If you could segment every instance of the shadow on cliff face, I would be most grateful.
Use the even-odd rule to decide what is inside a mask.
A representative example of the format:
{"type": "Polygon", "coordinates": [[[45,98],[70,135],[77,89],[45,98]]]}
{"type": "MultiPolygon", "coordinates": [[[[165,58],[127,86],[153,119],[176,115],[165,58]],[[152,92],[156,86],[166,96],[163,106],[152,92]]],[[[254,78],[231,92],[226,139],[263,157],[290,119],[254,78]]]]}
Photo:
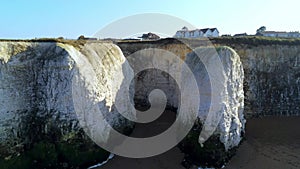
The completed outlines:
{"type": "MultiPolygon", "coordinates": [[[[136,123],[133,132],[129,135],[132,137],[144,138],[153,136],[161,133],[170,127],[176,118],[177,110],[180,106],[181,93],[175,80],[166,72],[155,69],[147,69],[140,72],[135,76],[131,86],[135,89],[134,96],[134,103],[137,109],[142,110],[148,110],[151,106],[148,101],[148,97],[151,91],[155,89],[161,89],[165,94],[167,98],[167,110],[161,115],[159,119],[147,124],[142,124],[136,123]]],[[[231,148],[230,150],[226,150],[225,146],[220,140],[220,135],[215,135],[213,136],[205,142],[204,146],[201,146],[198,141],[200,133],[202,129],[202,122],[198,119],[195,123],[193,128],[178,146],[185,155],[185,158],[182,164],[186,167],[197,165],[209,167],[221,167],[235,154],[235,148],[231,148]]],[[[207,93],[211,93],[210,90],[208,75],[204,65],[199,58],[191,60],[199,64],[192,65],[192,71],[197,78],[197,82],[203,85],[201,89],[207,93]],[[205,81],[200,81],[204,79],[205,81]]],[[[204,101],[208,101],[212,98],[209,94],[207,95],[200,95],[204,101]]],[[[207,102],[202,102],[202,107],[209,107],[211,103],[207,102]]],[[[191,56],[195,57],[196,53],[191,53],[191,56]]]]}
{"type": "MultiPolygon", "coordinates": [[[[155,69],[148,69],[138,73],[133,80],[134,84],[132,87],[134,87],[134,102],[135,108],[141,111],[148,110],[151,106],[151,105],[148,99],[150,92],[156,89],[159,89],[165,93],[167,100],[166,106],[166,110],[173,110],[173,112],[177,112],[178,105],[180,102],[180,92],[177,84],[175,80],[167,73],[163,71],[155,69]]],[[[142,138],[151,137],[160,134],[166,130],[172,125],[176,118],[176,113],[170,113],[170,111],[164,111],[159,118],[149,123],[137,123],[135,128],[143,128],[144,132],[135,132],[134,136],[131,137],[137,137],[142,138]]]]}
{"type": "MultiPolygon", "coordinates": [[[[12,65],[4,65],[5,69],[11,70],[14,68],[18,69],[11,76],[15,78],[11,81],[15,88],[20,91],[24,88],[29,90],[23,93],[29,94],[13,99],[21,99],[26,107],[21,110],[7,112],[14,117],[6,122],[7,130],[16,123],[17,127],[6,133],[13,133],[11,138],[18,140],[17,142],[12,142],[7,145],[6,150],[9,150],[10,146],[16,148],[13,153],[7,152],[16,156],[7,156],[3,153],[7,160],[0,160],[1,167],[8,168],[62,168],[87,167],[98,162],[102,162],[108,157],[109,153],[95,145],[83,131],[79,125],[74,110],[72,98],[72,90],[68,84],[74,75],[66,63],[70,63],[67,59],[68,52],[50,43],[44,55],[38,50],[33,48],[11,59],[12,65]],[[13,61],[20,59],[22,65],[18,65],[13,61]],[[58,87],[62,91],[54,92],[58,87]]],[[[106,107],[106,100],[97,103],[99,107],[107,110],[101,113],[107,113],[106,120],[110,126],[120,133],[138,138],[149,137],[157,134],[167,129],[175,121],[177,108],[180,106],[180,93],[175,81],[166,72],[150,69],[138,74],[132,82],[137,86],[130,85],[136,90],[134,99],[131,101],[139,110],[145,110],[149,108],[148,95],[154,89],[161,89],[167,95],[167,108],[173,111],[165,111],[157,120],[147,124],[140,124],[136,123],[134,130],[131,126],[132,122],[125,118],[116,110],[116,106],[106,107]]],[[[204,148],[199,145],[197,133],[201,131],[201,124],[199,121],[180,145],[181,150],[186,154],[186,160],[190,163],[208,165],[220,165],[223,159],[226,154],[224,148],[216,138],[211,139],[204,148]]],[[[124,72],[128,71],[123,66],[124,72]]],[[[118,143],[123,143],[120,139],[118,143]]]]}
{"type": "Polygon", "coordinates": [[[0,81],[1,79],[0,88],[4,88],[1,98],[1,124],[0,169],[17,169],[22,168],[26,169],[51,168],[86,168],[99,162],[106,160],[110,153],[102,149],[92,142],[79,125],[72,103],[72,93],[69,84],[72,78],[72,70],[69,65],[68,52],[61,48],[55,43],[46,42],[44,43],[22,43],[10,44],[9,50],[12,49],[8,55],[12,56],[7,61],[1,60],[0,68],[1,72],[0,81]]]}

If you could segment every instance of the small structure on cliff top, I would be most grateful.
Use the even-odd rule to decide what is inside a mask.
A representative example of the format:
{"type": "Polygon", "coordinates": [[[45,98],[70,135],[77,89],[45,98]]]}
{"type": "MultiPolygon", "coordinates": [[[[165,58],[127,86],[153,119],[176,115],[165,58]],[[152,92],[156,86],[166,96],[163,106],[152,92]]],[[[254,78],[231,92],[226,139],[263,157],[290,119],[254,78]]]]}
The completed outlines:
{"type": "Polygon", "coordinates": [[[86,37],[83,35],[82,35],[78,37],[78,40],[97,40],[97,38],[91,37],[86,37]]]}
{"type": "Polygon", "coordinates": [[[274,37],[289,38],[300,38],[300,33],[297,31],[293,32],[279,31],[267,31],[265,26],[263,26],[258,29],[257,28],[257,32],[256,35],[261,36],[270,37],[274,37]]]}
{"type": "Polygon", "coordinates": [[[144,34],[140,37],[138,38],[142,38],[144,40],[157,40],[161,38],[157,35],[153,33],[149,32],[150,33],[144,34]]]}
{"type": "Polygon", "coordinates": [[[236,34],[233,36],[237,37],[241,37],[248,36],[248,34],[246,33],[239,33],[241,34],[236,34]]]}
{"type": "Polygon", "coordinates": [[[217,28],[210,28],[200,29],[190,30],[186,27],[184,26],[181,30],[177,31],[175,35],[173,36],[176,38],[193,38],[210,37],[219,37],[219,32],[217,28]]]}

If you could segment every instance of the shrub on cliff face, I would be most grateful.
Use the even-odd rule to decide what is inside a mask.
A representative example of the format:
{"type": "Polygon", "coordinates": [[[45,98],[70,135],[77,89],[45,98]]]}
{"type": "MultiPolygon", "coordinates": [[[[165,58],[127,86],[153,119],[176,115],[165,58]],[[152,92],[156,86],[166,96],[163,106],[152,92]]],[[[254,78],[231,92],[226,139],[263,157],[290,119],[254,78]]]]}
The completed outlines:
{"type": "Polygon", "coordinates": [[[184,139],[179,145],[180,150],[185,154],[184,162],[188,165],[192,165],[193,164],[198,166],[207,167],[216,167],[220,168],[228,162],[231,157],[235,154],[236,150],[236,148],[231,149],[227,151],[225,149],[224,144],[220,142],[219,137],[220,136],[213,136],[211,137],[201,146],[198,141],[199,136],[200,132],[195,130],[192,130],[184,139]]]}
{"type": "Polygon", "coordinates": [[[12,157],[9,159],[0,159],[0,169],[42,169],[50,169],[57,168],[55,169],[78,168],[87,168],[91,166],[104,161],[108,158],[110,153],[104,150],[92,143],[89,143],[79,141],[66,142],[64,141],[52,143],[47,141],[42,141],[34,144],[31,149],[27,150],[22,154],[16,157],[12,157]]]}
{"type": "Polygon", "coordinates": [[[52,111],[49,112],[36,109],[36,110],[21,112],[27,115],[22,120],[22,125],[25,126],[22,131],[18,131],[19,135],[23,141],[23,150],[14,152],[15,155],[11,155],[3,159],[0,159],[0,169],[42,169],[50,169],[57,168],[55,169],[76,168],[86,168],[88,167],[104,161],[108,158],[110,153],[99,147],[88,138],[83,131],[79,128],[73,130],[69,127],[58,126],[59,122],[51,118],[52,111]]]}
{"type": "Polygon", "coordinates": [[[24,169],[47,168],[45,169],[52,168],[56,168],[58,167],[57,154],[55,150],[55,145],[44,142],[39,142],[34,145],[30,151],[28,151],[21,155],[16,157],[12,157],[11,159],[1,160],[0,161],[0,168],[3,169],[20,169],[20,168],[24,169]]]}

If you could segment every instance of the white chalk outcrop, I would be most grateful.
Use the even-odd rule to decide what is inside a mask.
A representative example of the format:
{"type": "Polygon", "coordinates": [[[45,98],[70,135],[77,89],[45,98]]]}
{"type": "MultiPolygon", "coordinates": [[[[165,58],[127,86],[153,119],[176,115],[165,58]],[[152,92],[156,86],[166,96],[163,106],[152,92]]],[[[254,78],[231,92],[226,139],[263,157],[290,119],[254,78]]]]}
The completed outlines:
{"type": "Polygon", "coordinates": [[[89,133],[89,129],[94,129],[92,119],[96,119],[93,113],[88,112],[97,107],[106,118],[107,122],[105,126],[95,125],[103,131],[99,136],[102,141],[107,141],[110,129],[109,124],[117,128],[122,132],[124,128],[130,128],[132,124],[121,118],[117,111],[113,106],[115,98],[124,76],[131,76],[132,72],[128,69],[122,69],[125,59],[121,51],[117,46],[110,43],[87,43],[82,46],[76,47],[67,44],[51,42],[10,42],[0,42],[0,156],[5,157],[19,152],[23,150],[24,145],[32,143],[41,134],[46,134],[51,132],[68,137],[81,128],[78,122],[78,118],[85,118],[80,120],[84,128],[89,133]],[[88,87],[96,87],[92,90],[88,87]],[[87,102],[94,105],[86,105],[87,102]]]}
{"type": "Polygon", "coordinates": [[[195,75],[200,95],[200,99],[198,117],[201,123],[202,127],[201,133],[199,139],[200,144],[202,144],[209,139],[210,136],[214,135],[220,137],[220,141],[224,144],[226,150],[230,149],[238,145],[242,138],[242,134],[245,129],[245,121],[243,113],[244,103],[243,81],[244,77],[242,64],[238,55],[231,48],[225,47],[221,47],[217,49],[208,47],[209,48],[200,48],[196,49],[191,53],[187,55],[186,60],[187,63],[195,75]]]}
{"type": "MultiPolygon", "coordinates": [[[[128,55],[127,58],[134,66],[134,70],[143,70],[135,79],[135,99],[137,99],[139,104],[147,104],[147,95],[151,91],[158,88],[163,91],[167,99],[167,106],[174,108],[180,108],[177,113],[186,107],[186,102],[188,105],[188,109],[182,110],[187,114],[194,110],[194,105],[199,105],[199,109],[196,113],[201,124],[202,130],[197,131],[200,133],[199,142],[201,145],[213,135],[219,137],[219,140],[223,143],[226,150],[238,146],[242,138],[242,134],[245,129],[245,121],[243,113],[244,107],[244,97],[243,84],[244,76],[243,67],[240,58],[234,50],[228,47],[221,47],[217,48],[211,47],[200,47],[195,49],[190,53],[186,53],[185,62],[188,68],[193,72],[194,76],[189,74],[185,68],[183,62],[179,61],[182,53],[176,53],[173,48],[160,49],[154,46],[146,47],[128,55]],[[193,80],[197,81],[198,88],[193,85],[193,80]]],[[[191,123],[192,118],[185,117],[182,119],[184,124],[191,123]]],[[[129,46],[123,47],[126,50],[131,51],[129,46]]],[[[124,51],[126,54],[131,52],[124,51]]]]}

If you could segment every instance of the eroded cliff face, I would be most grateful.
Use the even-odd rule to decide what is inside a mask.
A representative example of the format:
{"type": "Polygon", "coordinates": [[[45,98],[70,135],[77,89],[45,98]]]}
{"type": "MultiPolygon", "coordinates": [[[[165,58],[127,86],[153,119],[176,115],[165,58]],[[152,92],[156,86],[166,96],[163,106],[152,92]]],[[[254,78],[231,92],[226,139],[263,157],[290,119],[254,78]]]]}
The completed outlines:
{"type": "Polygon", "coordinates": [[[244,99],[243,82],[244,76],[243,67],[239,57],[235,51],[227,47],[218,47],[214,53],[215,48],[211,47],[207,47],[205,48],[196,48],[192,53],[188,53],[185,60],[193,72],[197,80],[200,99],[198,104],[200,105],[198,113],[198,120],[195,124],[194,128],[181,143],[179,146],[187,155],[186,160],[190,160],[201,166],[208,167],[222,167],[231,157],[235,149],[243,138],[243,134],[245,130],[244,107],[244,99]],[[199,136],[199,144],[195,144],[195,136],[199,136]],[[201,134],[196,134],[197,131],[201,134]]]}
{"type": "MultiPolygon", "coordinates": [[[[238,145],[242,138],[241,135],[244,131],[245,121],[243,113],[244,105],[243,81],[244,77],[243,66],[237,53],[229,47],[221,47],[216,49],[212,47],[200,47],[195,49],[191,52],[187,53],[185,57],[185,64],[192,74],[186,73],[184,66],[176,58],[182,59],[179,52],[179,56],[174,54],[175,52],[173,44],[168,48],[164,48],[160,49],[154,48],[143,49],[132,54],[127,57],[130,63],[131,58],[143,58],[140,64],[135,66],[146,68],[138,74],[135,79],[135,102],[143,107],[151,106],[148,100],[148,96],[151,91],[155,89],[160,89],[165,93],[167,100],[167,108],[175,108],[179,113],[179,109],[184,107],[186,101],[190,105],[200,105],[196,113],[198,117],[199,126],[203,126],[203,130],[208,132],[201,134],[205,142],[211,135],[220,135],[220,139],[227,150],[238,145]],[[186,93],[198,93],[198,99],[193,99],[194,95],[186,95],[186,93]],[[213,131],[203,124],[210,123],[209,127],[214,127],[213,131]],[[145,58],[154,58],[156,57],[161,59],[148,60],[145,58]],[[197,86],[192,85],[193,80],[197,81],[197,86]],[[148,68],[153,66],[153,70],[148,68]],[[209,117],[211,121],[206,121],[209,117]],[[174,49],[170,51],[167,49],[174,49]]],[[[193,111],[191,108],[187,111],[193,111]]]]}
{"type": "Polygon", "coordinates": [[[100,126],[102,142],[106,142],[110,131],[108,127],[110,125],[115,127],[118,131],[126,133],[132,127],[132,123],[128,123],[124,118],[117,114],[117,110],[111,108],[114,103],[115,97],[123,76],[130,76],[130,70],[122,70],[125,58],[118,47],[110,43],[103,43],[97,44],[87,43],[82,46],[76,48],[71,45],[52,42],[47,43],[39,42],[0,42],[0,157],[9,160],[4,162],[0,160],[2,166],[10,168],[18,168],[14,161],[29,161],[29,163],[23,164],[22,168],[30,168],[34,167],[41,168],[61,167],[60,164],[64,163],[71,167],[85,167],[102,161],[108,157],[109,153],[98,147],[84,134],[83,129],[89,136],[89,129],[93,129],[93,124],[91,120],[93,113],[91,109],[96,106],[105,115],[109,116],[108,123],[104,126],[100,126]],[[51,156],[51,162],[47,163],[48,159],[41,159],[45,156],[36,154],[35,153],[43,152],[51,156]],[[112,85],[111,77],[117,74],[120,80],[112,85]],[[89,80],[91,72],[95,75],[93,81],[89,80]],[[89,71],[85,68],[87,63],[89,64],[89,71]],[[86,102],[93,103],[87,106],[86,102]],[[97,93],[91,93],[97,89],[97,93]]]}
{"type": "MultiPolygon", "coordinates": [[[[73,110],[70,83],[72,76],[72,71],[74,67],[74,61],[69,57],[67,52],[53,43],[29,43],[17,42],[13,43],[7,42],[1,42],[1,63],[0,100],[1,131],[1,146],[5,146],[1,149],[8,151],[8,154],[15,152],[18,149],[23,149],[26,144],[31,144],[33,140],[38,139],[35,134],[39,132],[44,133],[51,132],[54,126],[60,132],[71,132],[77,125],[76,120],[76,115],[73,110]]],[[[2,151],[1,156],[6,155],[2,151]]]]}
{"type": "Polygon", "coordinates": [[[300,46],[276,45],[260,45],[258,46],[242,45],[235,44],[237,45],[231,45],[237,52],[240,56],[243,64],[245,75],[244,90],[245,88],[245,113],[250,116],[269,115],[280,115],[285,116],[296,115],[300,115],[300,63],[300,46]]]}
{"type": "MultiPolygon", "coordinates": [[[[215,131],[212,134],[220,136],[220,140],[224,145],[226,150],[238,146],[242,138],[242,134],[245,129],[244,108],[244,94],[243,87],[244,73],[242,64],[238,55],[235,51],[227,47],[219,47],[214,54],[215,56],[206,54],[209,52],[204,52],[201,48],[194,50],[195,52],[187,55],[186,62],[192,67],[194,74],[197,78],[197,82],[199,87],[200,99],[199,106],[200,104],[198,115],[203,124],[208,123],[209,118],[213,120],[217,119],[216,116],[218,116],[220,120],[215,131]],[[205,59],[201,59],[202,63],[194,56],[197,55],[205,59]],[[218,65],[218,59],[220,62],[218,65]]],[[[204,139],[206,130],[214,125],[212,121],[208,124],[204,125],[202,131],[204,139]]],[[[201,133],[199,137],[202,137],[201,133]]],[[[214,49],[208,48],[210,50],[214,49]]]]}
{"type": "MultiPolygon", "coordinates": [[[[184,107],[183,103],[187,100],[191,106],[195,103],[200,106],[197,110],[197,119],[194,128],[182,142],[180,146],[183,152],[194,162],[199,165],[215,166],[220,167],[230,158],[232,149],[238,146],[242,138],[245,127],[245,121],[243,113],[244,105],[243,81],[244,77],[243,66],[237,53],[229,47],[223,47],[215,48],[207,45],[197,48],[193,47],[176,40],[174,43],[164,43],[158,44],[150,42],[145,42],[135,45],[128,43],[122,43],[118,44],[129,59],[140,56],[142,59],[145,56],[162,58],[159,63],[164,68],[159,70],[149,69],[145,70],[138,75],[135,80],[135,95],[136,103],[150,106],[147,97],[150,91],[157,88],[163,90],[168,100],[167,105],[170,108],[175,108],[178,113],[180,108],[184,107]],[[176,59],[165,59],[165,55],[169,58],[174,58],[172,55],[184,61],[187,66],[193,73],[193,75],[182,75],[183,67],[177,65],[176,59]],[[185,95],[189,89],[193,93],[198,93],[199,99],[191,99],[194,95],[185,95]],[[193,79],[197,81],[197,87],[193,87],[192,83],[193,79]],[[176,76],[180,76],[181,82],[176,81],[176,76]]],[[[147,64],[143,67],[150,67],[158,64],[156,61],[150,61],[143,59],[147,64]]]]}
{"type": "MultiPolygon", "coordinates": [[[[299,75],[300,69],[299,65],[300,55],[300,46],[296,44],[292,43],[289,45],[283,42],[271,39],[267,40],[263,43],[258,41],[255,42],[250,39],[239,39],[239,38],[232,40],[224,38],[219,40],[212,40],[213,45],[218,46],[228,46],[234,49],[240,57],[243,67],[245,75],[244,85],[245,99],[245,113],[246,117],[265,115],[281,115],[285,116],[292,115],[299,115],[300,96],[299,89],[300,84],[299,75]]],[[[159,48],[174,52],[175,54],[184,58],[191,50],[186,45],[175,40],[165,39],[160,42],[143,42],[138,45],[130,46],[130,42],[120,42],[118,43],[125,55],[125,56],[139,50],[146,48],[159,48]],[[184,49],[179,51],[176,49],[184,49]]],[[[204,40],[188,40],[181,40],[193,47],[212,45],[204,40]]]]}
{"type": "MultiPolygon", "coordinates": [[[[71,166],[82,166],[68,156],[79,153],[69,149],[70,144],[74,146],[83,145],[97,157],[100,153],[102,158],[107,157],[107,152],[101,149],[93,149],[94,145],[88,137],[97,142],[108,142],[112,126],[119,132],[127,134],[133,129],[133,123],[125,119],[122,115],[135,116],[132,107],[128,106],[129,99],[117,96],[129,96],[135,91],[136,100],[147,100],[147,86],[149,81],[147,73],[138,77],[133,82],[128,93],[120,93],[122,85],[126,79],[133,79],[133,73],[121,50],[115,45],[111,43],[88,43],[74,46],[65,43],[45,42],[0,42],[1,61],[0,70],[0,114],[1,118],[0,131],[1,157],[8,159],[3,164],[10,166],[9,159],[19,155],[35,152],[43,148],[51,148],[54,161],[51,161],[51,165],[60,163],[61,157],[71,166]],[[120,111],[116,106],[116,99],[120,102],[126,102],[120,111]]],[[[243,76],[241,65],[236,54],[230,49],[221,49],[221,63],[225,68],[222,72],[223,80],[218,83],[222,91],[222,96],[216,105],[220,104],[222,108],[213,110],[220,115],[220,123],[215,124],[217,129],[215,133],[208,133],[215,136],[216,140],[210,141],[209,145],[219,142],[225,157],[227,150],[238,145],[241,133],[244,129],[244,120],[242,114],[242,91],[241,87],[243,76]]],[[[188,63],[195,68],[194,73],[203,77],[196,81],[204,87],[200,92],[210,92],[209,85],[201,82],[209,80],[203,66],[199,68],[189,47],[175,43],[162,46],[179,56],[179,60],[185,60],[188,53],[190,53],[188,63]]],[[[177,109],[180,105],[178,100],[187,100],[190,104],[194,101],[188,96],[184,95],[179,99],[180,94],[175,82],[166,73],[154,71],[154,76],[161,75],[160,79],[152,80],[163,84],[170,106],[177,109]]],[[[206,109],[209,105],[209,98],[205,98],[201,108],[202,112],[195,110],[198,115],[198,124],[193,131],[200,135],[200,128],[205,128],[204,122],[208,115],[206,109]]],[[[179,79],[183,79],[188,76],[181,77],[182,70],[180,65],[174,66],[174,61],[166,59],[164,69],[178,75],[179,79]]],[[[207,59],[207,63],[212,70],[215,60],[207,59]]],[[[186,89],[193,92],[194,88],[189,88],[186,79],[183,84],[186,89]]],[[[199,141],[198,136],[192,146],[200,146],[199,141]]],[[[30,161],[39,161],[34,165],[38,165],[43,159],[36,160],[36,156],[30,161]]],[[[183,119],[182,123],[194,123],[189,119],[183,119]]],[[[150,88],[160,84],[150,84],[150,88]]],[[[125,54],[132,52],[124,50],[125,54]]],[[[219,77],[215,72],[215,78],[219,77]]],[[[40,167],[47,165],[42,163],[40,167]]],[[[204,134],[201,138],[208,136],[204,134]]]]}
{"type": "MultiPolygon", "coordinates": [[[[189,46],[173,40],[150,42],[118,43],[117,46],[110,43],[87,43],[80,46],[69,45],[64,43],[46,42],[0,42],[0,157],[9,159],[33,148],[42,141],[48,140],[47,145],[51,145],[53,152],[60,151],[52,159],[62,155],[66,159],[68,155],[78,153],[73,151],[64,154],[64,148],[71,143],[78,146],[78,140],[84,140],[84,145],[94,145],[84,132],[93,137],[91,134],[93,129],[102,131],[100,136],[94,137],[97,141],[106,142],[110,133],[110,125],[114,126],[118,131],[128,134],[133,128],[133,124],[120,115],[115,106],[117,95],[125,77],[133,77],[134,71],[129,68],[123,55],[128,56],[142,49],[156,48],[169,51],[188,63],[195,68],[194,73],[199,75],[198,84],[204,92],[198,113],[198,121],[193,129],[182,143],[181,147],[185,153],[195,160],[206,155],[210,164],[222,165],[231,156],[230,151],[239,144],[244,130],[243,101],[245,100],[245,112],[248,116],[259,115],[299,115],[300,91],[300,46],[272,45],[263,45],[229,44],[235,51],[229,48],[217,48],[224,68],[222,76],[216,75],[220,80],[218,84],[221,91],[218,96],[222,99],[214,103],[219,104],[222,108],[215,111],[222,115],[212,136],[204,143],[199,140],[201,130],[205,128],[204,122],[207,116],[209,102],[211,89],[208,84],[208,74],[195,58],[194,47],[208,45],[195,42],[189,46]],[[100,125],[93,119],[97,114],[96,108],[106,115],[107,122],[100,125]],[[199,143],[203,143],[204,149],[199,143]],[[217,155],[222,158],[216,159],[217,155]]],[[[144,106],[148,104],[147,97],[150,91],[158,86],[165,91],[168,101],[167,106],[177,109],[180,104],[180,91],[174,80],[166,72],[155,70],[149,70],[137,75],[133,81],[135,92],[135,103],[144,106]]],[[[164,62],[169,71],[178,73],[182,70],[170,62],[164,62]]],[[[124,114],[132,115],[132,107],[121,108],[124,114]]],[[[100,153],[104,159],[109,155],[102,149],[94,154],[100,153]]],[[[214,61],[208,60],[208,64],[214,69],[214,61]]],[[[95,150],[94,146],[87,146],[89,150],[95,150]]],[[[96,158],[97,163],[102,161],[96,158]]],[[[214,44],[218,46],[227,44],[214,44]]],[[[78,166],[75,161],[73,166],[78,166]]]]}

